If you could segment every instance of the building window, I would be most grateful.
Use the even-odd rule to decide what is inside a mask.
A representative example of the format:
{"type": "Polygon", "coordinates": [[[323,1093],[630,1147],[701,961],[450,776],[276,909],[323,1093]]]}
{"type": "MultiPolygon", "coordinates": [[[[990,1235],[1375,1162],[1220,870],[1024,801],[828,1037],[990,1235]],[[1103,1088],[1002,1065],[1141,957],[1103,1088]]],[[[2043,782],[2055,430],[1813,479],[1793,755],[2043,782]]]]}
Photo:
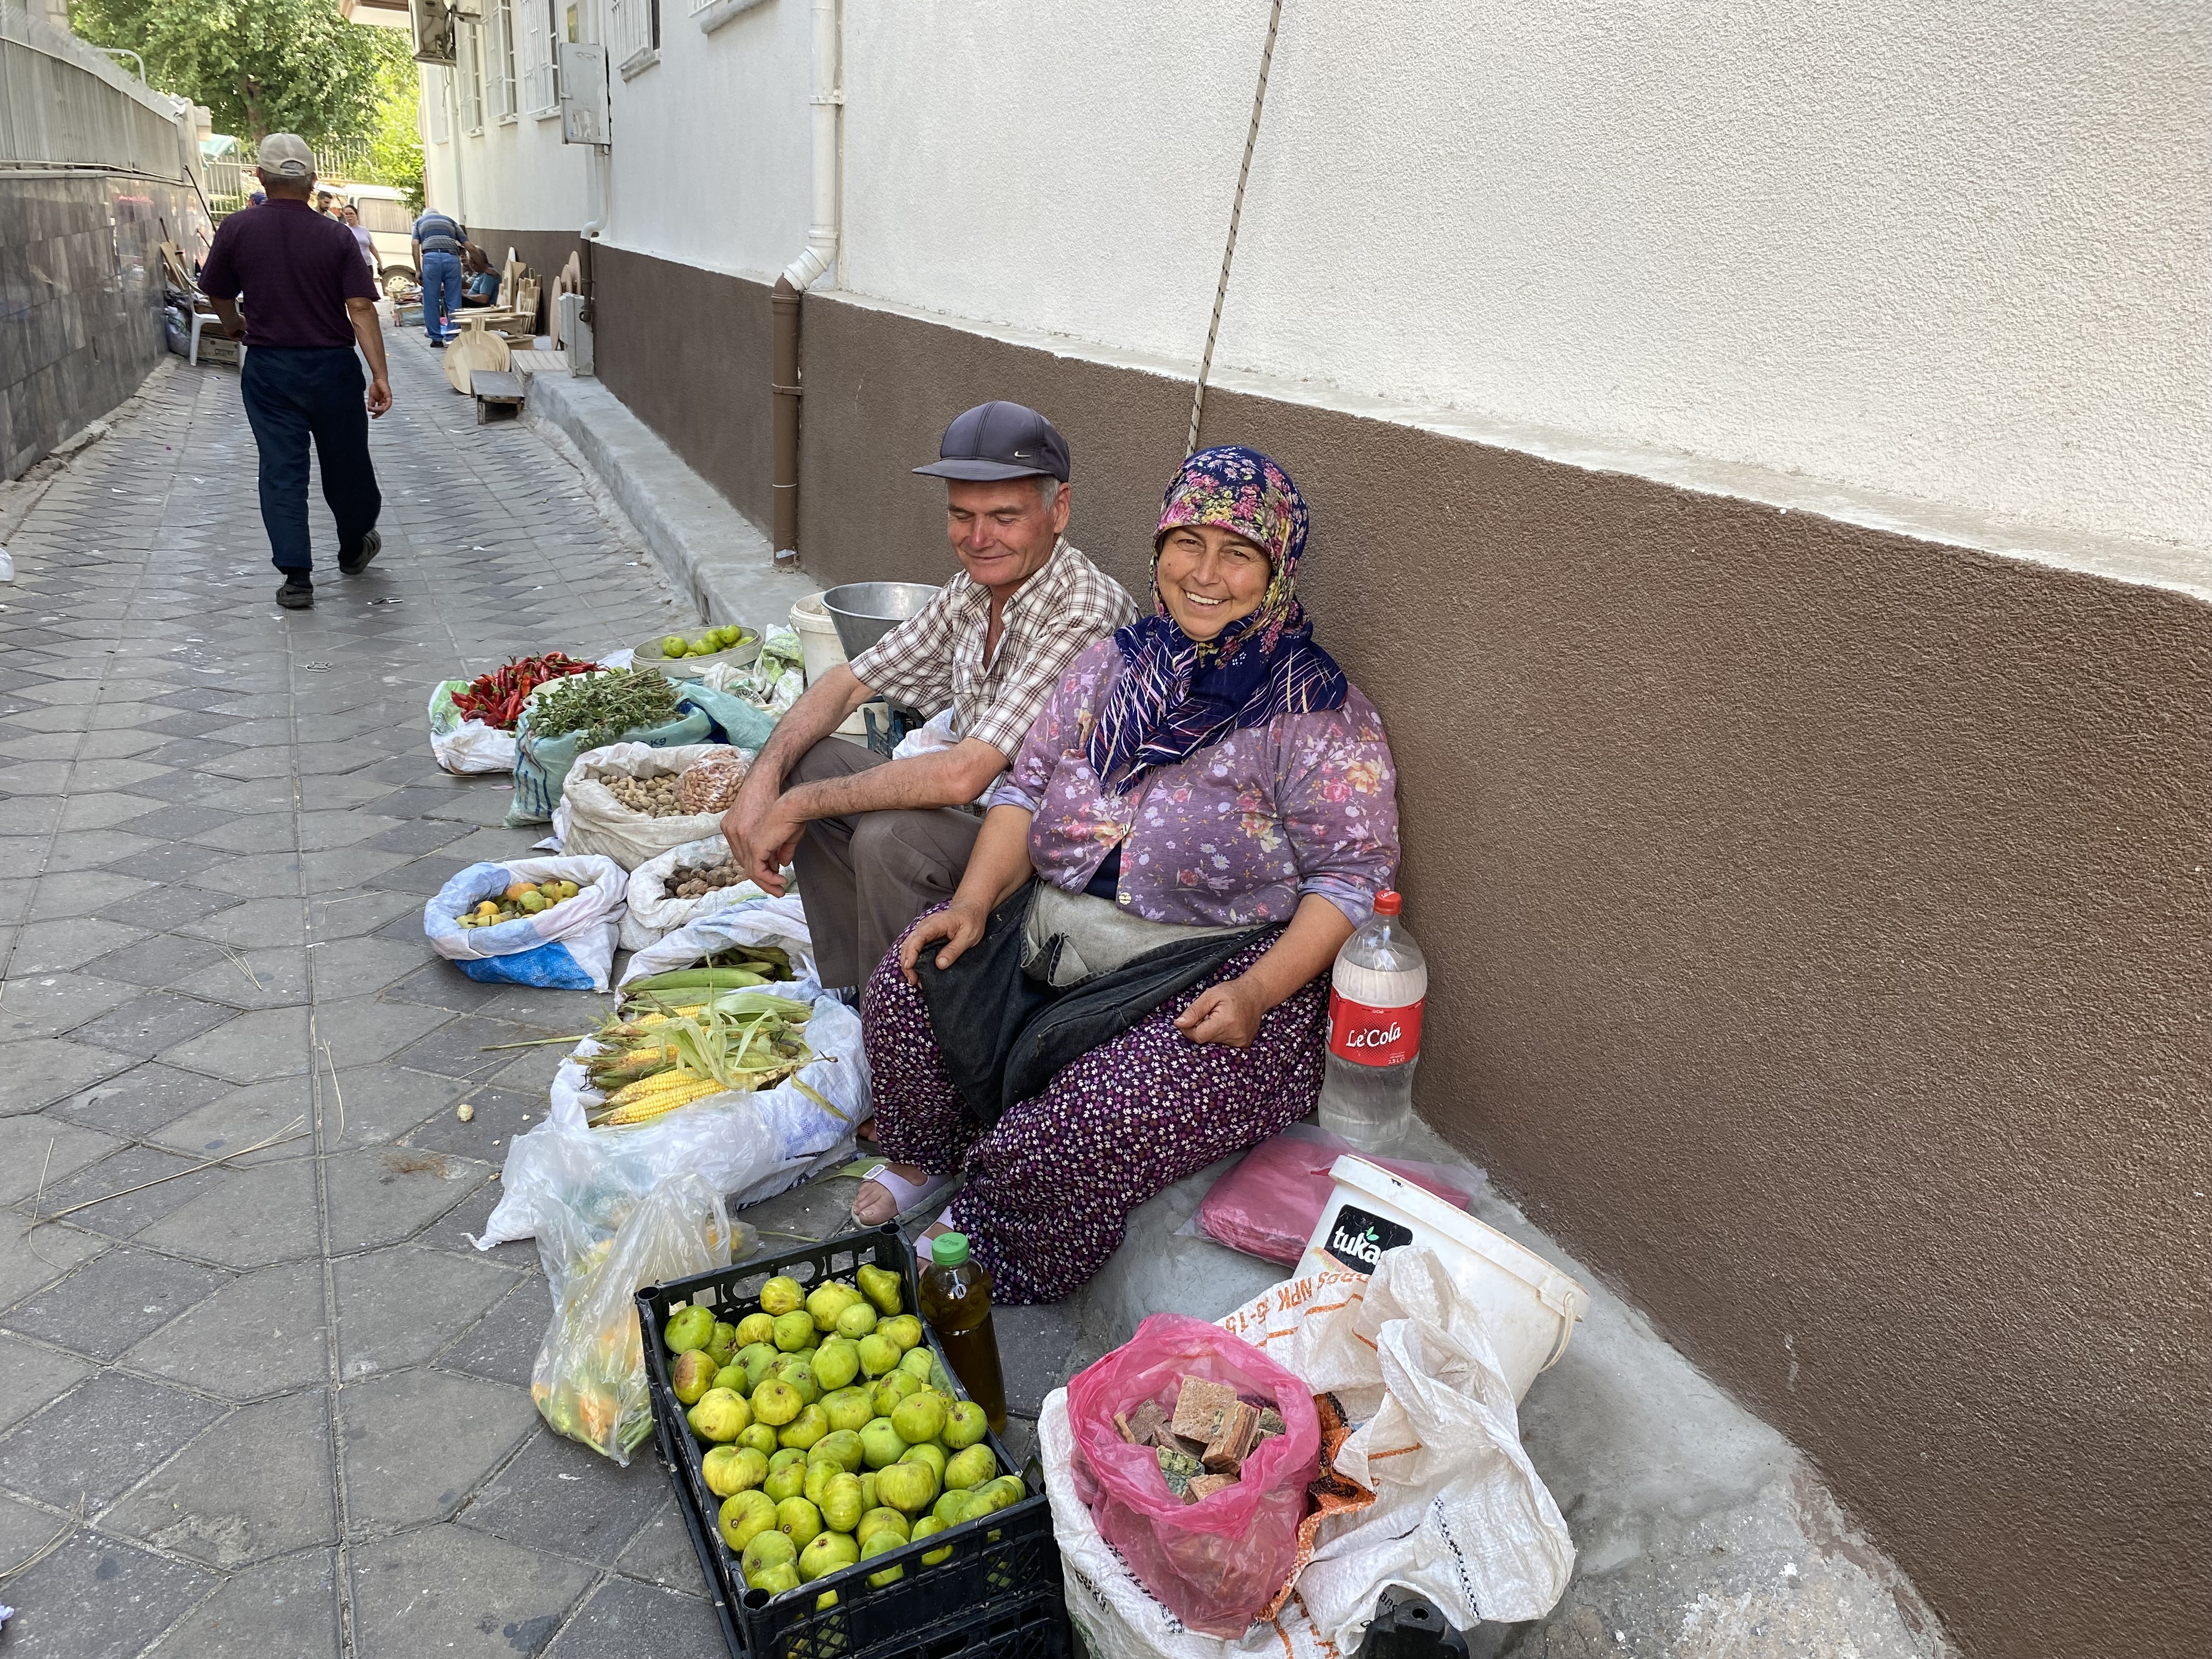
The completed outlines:
{"type": "Polygon", "coordinates": [[[620,68],[626,70],[649,60],[659,46],[659,0],[611,0],[612,15],[611,53],[620,68]]]}
{"type": "Polygon", "coordinates": [[[479,135],[483,128],[484,90],[483,29],[480,23],[463,21],[459,28],[457,73],[459,78],[462,131],[470,135],[479,135]]]}
{"type": "Polygon", "coordinates": [[[447,102],[449,70],[443,66],[431,65],[423,68],[421,82],[429,138],[434,144],[449,142],[450,128],[447,102]]]}
{"type": "Polygon", "coordinates": [[[519,49],[523,112],[533,115],[557,112],[559,103],[555,45],[555,0],[514,0],[520,10],[519,49]]]}
{"type": "Polygon", "coordinates": [[[512,122],[517,112],[514,17],[510,0],[491,0],[487,20],[489,63],[487,68],[487,85],[491,115],[495,121],[512,122]]]}

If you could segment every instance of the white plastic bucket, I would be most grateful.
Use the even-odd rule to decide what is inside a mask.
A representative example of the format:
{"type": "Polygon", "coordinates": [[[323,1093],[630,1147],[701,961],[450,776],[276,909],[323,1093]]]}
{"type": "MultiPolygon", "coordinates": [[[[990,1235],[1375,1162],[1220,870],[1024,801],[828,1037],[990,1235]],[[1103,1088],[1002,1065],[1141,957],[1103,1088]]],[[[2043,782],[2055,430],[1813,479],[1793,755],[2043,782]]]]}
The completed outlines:
{"type": "Polygon", "coordinates": [[[1586,1289],[1544,1259],[1486,1224],[1375,1164],[1349,1154],[1336,1158],[1330,1171],[1335,1187],[1293,1276],[1341,1267],[1368,1272],[1384,1249],[1414,1243],[1435,1249],[1459,1285],[1484,1311],[1489,1336],[1517,1401],[1523,1398],[1537,1376],[1559,1358],[1591,1299],[1586,1289]]]}
{"type": "MultiPolygon", "coordinates": [[[[798,600],[790,610],[790,623],[801,641],[805,680],[810,686],[835,666],[848,660],[834,621],[822,605],[822,594],[819,591],[798,600]]],[[[865,717],[856,710],[837,730],[839,736],[866,736],[865,717]]]]}

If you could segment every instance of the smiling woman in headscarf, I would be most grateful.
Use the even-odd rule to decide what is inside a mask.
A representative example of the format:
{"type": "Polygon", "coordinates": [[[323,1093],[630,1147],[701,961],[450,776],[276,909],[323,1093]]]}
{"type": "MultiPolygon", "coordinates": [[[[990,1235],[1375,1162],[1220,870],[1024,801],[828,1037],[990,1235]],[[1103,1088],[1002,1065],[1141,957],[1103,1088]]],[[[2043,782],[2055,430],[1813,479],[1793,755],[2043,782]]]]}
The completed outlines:
{"type": "Polygon", "coordinates": [[[862,1186],[854,1216],[869,1224],[924,1206],[963,1177],[966,1186],[939,1220],[966,1233],[1004,1301],[1056,1301],[1087,1282],[1121,1241],[1127,1212],[1170,1182],[1267,1137],[1314,1109],[1324,1068],[1327,969],[1395,874],[1398,850],[1394,765],[1378,714],[1314,640],[1296,591],[1309,512],[1290,477],[1267,455],[1233,446],[1192,454],[1168,489],[1154,544],[1155,611],[1075,659],[1000,786],[953,900],[918,919],[873,975],[862,1003],[879,1149],[893,1162],[862,1186]]]}

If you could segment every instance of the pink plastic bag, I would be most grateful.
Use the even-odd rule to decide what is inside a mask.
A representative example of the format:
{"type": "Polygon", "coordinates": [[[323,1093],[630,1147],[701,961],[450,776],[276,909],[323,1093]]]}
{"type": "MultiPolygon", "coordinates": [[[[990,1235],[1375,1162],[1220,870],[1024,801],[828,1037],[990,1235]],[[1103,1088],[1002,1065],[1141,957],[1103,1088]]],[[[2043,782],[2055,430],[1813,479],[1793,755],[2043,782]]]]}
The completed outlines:
{"type": "MultiPolygon", "coordinates": [[[[1301,1126],[1261,1143],[1210,1189],[1197,1212],[1197,1223],[1204,1233],[1231,1249],[1289,1267],[1299,1260],[1334,1188],[1328,1170],[1337,1157],[1353,1150],[1347,1142],[1320,1130],[1301,1126]]],[[[1464,1210],[1471,1194],[1458,1190],[1437,1165],[1370,1157],[1370,1161],[1464,1210]]]]}
{"type": "Polygon", "coordinates": [[[1181,1315],[1160,1314],[1146,1318],[1128,1343],[1072,1378],[1067,1388],[1075,1488],[1101,1532],[1151,1594],[1192,1630],[1224,1640],[1236,1638],[1273,1603],[1297,1566],[1298,1529],[1318,1468],[1319,1424],[1312,1397],[1300,1379],[1249,1345],[1213,1325],[1181,1315]],[[1237,1483],[1192,1505],[1170,1492],[1152,1448],[1127,1444],[1113,1419],[1150,1399],[1171,1412],[1180,1377],[1188,1373],[1273,1404],[1287,1431],[1260,1443],[1237,1483]]]}

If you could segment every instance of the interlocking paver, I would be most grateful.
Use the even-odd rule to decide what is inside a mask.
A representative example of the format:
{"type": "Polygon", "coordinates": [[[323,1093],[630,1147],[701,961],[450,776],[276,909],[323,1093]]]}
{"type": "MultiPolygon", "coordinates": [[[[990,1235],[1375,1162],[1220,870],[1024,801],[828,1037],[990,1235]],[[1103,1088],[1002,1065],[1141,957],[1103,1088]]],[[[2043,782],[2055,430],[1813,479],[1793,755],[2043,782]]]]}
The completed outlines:
{"type": "Polygon", "coordinates": [[[461,863],[520,855],[543,830],[506,830],[507,780],[447,776],[428,756],[422,713],[430,683],[549,647],[595,654],[695,621],[652,573],[628,526],[603,521],[566,460],[524,427],[475,428],[420,342],[394,337],[398,406],[372,434],[386,490],[385,553],[363,578],[325,574],[313,612],[276,610],[234,371],[172,369],[138,415],[76,459],[9,537],[19,580],[0,634],[0,1560],[21,1560],[88,1509],[66,1546],[9,1583],[9,1650],[42,1655],[285,1656],[600,1651],[611,1644],[696,1656],[715,1650],[711,1608],[652,1459],[620,1469],[544,1431],[524,1386],[552,1310],[532,1243],[477,1253],[507,1143],[542,1116],[556,1048],[483,1052],[487,1044],[589,1029],[605,1011],[589,994],[479,985],[426,952],[423,901],[461,863]],[[342,1639],[339,1585],[356,1597],[350,1638],[342,1639]]]}

